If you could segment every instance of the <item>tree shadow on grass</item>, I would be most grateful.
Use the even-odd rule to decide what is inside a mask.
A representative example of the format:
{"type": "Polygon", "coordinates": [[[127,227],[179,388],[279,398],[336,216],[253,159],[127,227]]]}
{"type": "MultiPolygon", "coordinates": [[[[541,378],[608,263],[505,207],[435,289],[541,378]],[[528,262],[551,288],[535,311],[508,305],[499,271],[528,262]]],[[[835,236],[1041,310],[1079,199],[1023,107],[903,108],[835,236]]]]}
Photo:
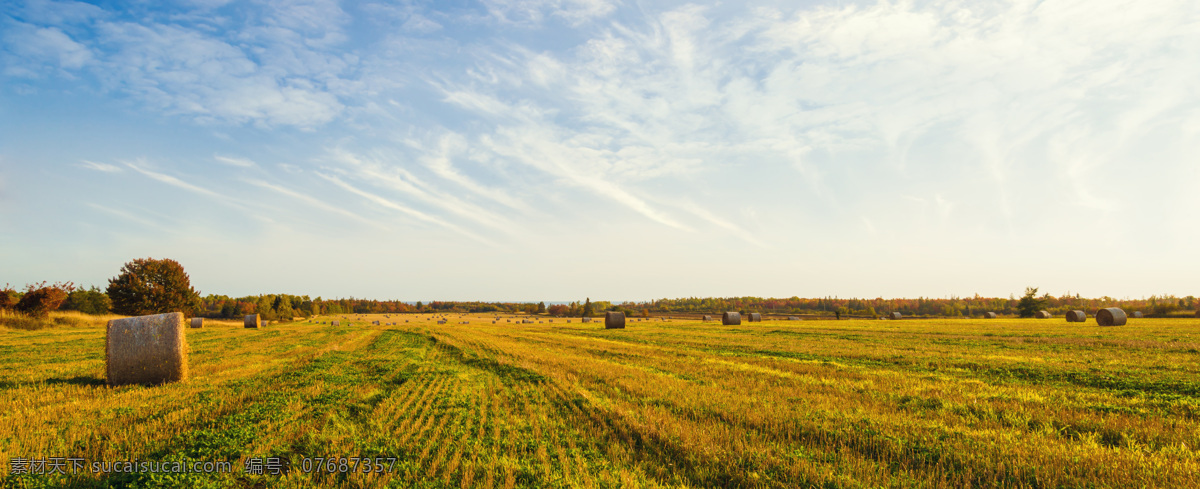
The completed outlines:
{"type": "Polygon", "coordinates": [[[14,381],[0,380],[0,390],[13,389],[17,389],[39,385],[46,385],[48,386],[57,385],[106,386],[106,379],[88,375],[80,375],[78,376],[63,378],[52,378],[34,381],[14,381]]]}

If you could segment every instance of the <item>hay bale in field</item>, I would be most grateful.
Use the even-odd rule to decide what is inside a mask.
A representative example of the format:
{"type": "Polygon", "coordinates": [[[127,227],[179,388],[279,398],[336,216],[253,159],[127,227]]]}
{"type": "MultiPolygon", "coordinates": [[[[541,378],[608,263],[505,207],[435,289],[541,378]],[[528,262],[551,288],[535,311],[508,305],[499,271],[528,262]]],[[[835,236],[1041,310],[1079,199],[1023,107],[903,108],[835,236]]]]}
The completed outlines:
{"type": "Polygon", "coordinates": [[[1073,310],[1066,313],[1066,318],[1067,322],[1086,322],[1086,313],[1081,310],[1073,310]]]}
{"type": "Polygon", "coordinates": [[[1047,319],[1052,317],[1052,315],[1049,311],[1041,310],[1036,313],[1034,317],[1038,319],[1047,319]]]}
{"type": "Polygon", "coordinates": [[[380,322],[376,320],[377,321],[372,321],[372,325],[380,325],[380,322]]]}
{"type": "Polygon", "coordinates": [[[795,316],[789,316],[787,319],[790,321],[797,321],[801,320],[799,317],[795,316]]]}
{"type": "Polygon", "coordinates": [[[565,321],[568,323],[571,323],[571,320],[569,319],[565,321]]]}
{"type": "Polygon", "coordinates": [[[748,316],[748,322],[760,322],[762,321],[761,314],[759,313],[749,313],[748,316]]]}
{"type": "Polygon", "coordinates": [[[1142,318],[1144,317],[1142,312],[1138,311],[1136,311],[1132,313],[1132,317],[1135,318],[1142,318]]]}
{"type": "Polygon", "coordinates": [[[713,320],[713,316],[709,315],[703,315],[701,319],[703,321],[711,321],[713,320]]]}
{"type": "Polygon", "coordinates": [[[334,326],[340,326],[340,321],[332,321],[331,325],[334,326]]]}
{"type": "Polygon", "coordinates": [[[202,328],[203,326],[203,318],[192,318],[190,321],[190,327],[196,329],[202,328]]]}
{"type": "Polygon", "coordinates": [[[902,314],[899,312],[893,312],[889,314],[889,319],[896,320],[898,320],[902,318],[902,314]]]}
{"type": "Polygon", "coordinates": [[[446,324],[446,320],[440,320],[435,323],[441,325],[446,324]]]}
{"type": "Polygon", "coordinates": [[[1124,311],[1119,308],[1112,307],[1098,310],[1095,316],[1097,324],[1100,326],[1116,326],[1125,325],[1127,321],[1127,317],[1124,311]]]}
{"type": "Polygon", "coordinates": [[[259,314],[253,314],[244,316],[244,328],[254,328],[256,329],[262,326],[259,314]]]}
{"type": "Polygon", "coordinates": [[[589,323],[593,320],[592,319],[591,317],[583,317],[581,320],[581,322],[585,323],[589,323]]]}
{"type": "Polygon", "coordinates": [[[107,384],[111,386],[134,384],[159,384],[186,380],[188,372],[187,349],[182,313],[171,313],[109,320],[106,329],[106,370],[107,384]]]}
{"type": "Polygon", "coordinates": [[[998,315],[994,312],[986,312],[983,317],[986,319],[996,319],[998,315]]]}
{"type": "Polygon", "coordinates": [[[623,312],[609,311],[605,313],[605,329],[621,329],[625,328],[625,324],[626,318],[623,312]]]}
{"type": "Polygon", "coordinates": [[[722,325],[741,325],[741,317],[740,312],[724,312],[722,319],[722,325]]]}

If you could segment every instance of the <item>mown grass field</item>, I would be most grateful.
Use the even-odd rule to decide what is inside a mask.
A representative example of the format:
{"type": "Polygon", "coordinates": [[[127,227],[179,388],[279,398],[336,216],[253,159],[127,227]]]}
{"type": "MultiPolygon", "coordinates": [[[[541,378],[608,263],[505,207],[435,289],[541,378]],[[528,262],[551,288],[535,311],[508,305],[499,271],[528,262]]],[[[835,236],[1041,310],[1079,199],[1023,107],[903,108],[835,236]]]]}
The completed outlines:
{"type": "Polygon", "coordinates": [[[1200,320],[1131,319],[1128,326],[1109,328],[1047,320],[766,321],[733,327],[691,321],[630,322],[626,330],[604,330],[601,322],[491,323],[491,316],[457,317],[437,326],[429,315],[355,316],[336,327],[305,322],[248,330],[233,322],[188,331],[191,377],[187,383],[111,388],[104,386],[104,329],[81,323],[36,331],[0,329],[0,458],[79,457],[88,461],[141,460],[232,461],[233,472],[222,474],[141,474],[11,475],[6,467],[3,486],[29,487],[875,487],[1200,487],[1200,320]],[[301,470],[304,457],[391,457],[390,471],[372,474],[301,470]],[[245,474],[242,462],[258,456],[291,460],[291,472],[284,476],[245,474]]]}

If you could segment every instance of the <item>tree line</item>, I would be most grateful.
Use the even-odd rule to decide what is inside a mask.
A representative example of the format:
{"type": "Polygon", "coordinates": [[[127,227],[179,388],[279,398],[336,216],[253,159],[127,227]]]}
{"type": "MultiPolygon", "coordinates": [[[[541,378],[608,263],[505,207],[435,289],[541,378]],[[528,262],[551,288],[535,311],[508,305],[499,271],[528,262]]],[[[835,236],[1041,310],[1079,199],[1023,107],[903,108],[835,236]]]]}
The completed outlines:
{"type": "Polygon", "coordinates": [[[268,294],[238,297],[210,294],[202,297],[190,284],[190,279],[178,262],[168,259],[143,258],[126,263],[115,278],[109,279],[107,288],[76,288],[73,283],[29,284],[22,293],[7,285],[0,292],[0,310],[14,310],[35,317],[44,317],[52,310],[72,310],[92,314],[142,315],[178,311],[190,316],[214,318],[236,318],[255,313],[268,320],[282,320],[324,314],[439,313],[522,313],[572,317],[599,315],[606,311],[619,311],[631,316],[682,314],[718,314],[725,311],[756,312],[765,314],[876,317],[894,312],[907,316],[978,317],[988,312],[1027,317],[1037,310],[1045,310],[1057,315],[1078,309],[1091,314],[1104,307],[1117,307],[1156,316],[1191,315],[1198,305],[1194,296],[1179,297],[1164,295],[1140,299],[1089,298],[1068,294],[1056,297],[1047,294],[1037,295],[1038,288],[1028,287],[1021,299],[988,297],[910,298],[766,298],[749,296],[717,298],[667,298],[641,302],[575,301],[563,304],[463,301],[433,301],[428,303],[350,298],[326,299],[304,295],[268,294]]]}

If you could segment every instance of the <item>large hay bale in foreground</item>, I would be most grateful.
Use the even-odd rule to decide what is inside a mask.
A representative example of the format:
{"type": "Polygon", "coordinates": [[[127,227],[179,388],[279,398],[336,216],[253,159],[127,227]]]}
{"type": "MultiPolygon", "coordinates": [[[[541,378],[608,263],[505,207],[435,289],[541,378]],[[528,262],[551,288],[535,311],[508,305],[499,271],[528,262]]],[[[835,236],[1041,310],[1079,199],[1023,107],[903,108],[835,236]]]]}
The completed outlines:
{"type": "Polygon", "coordinates": [[[244,328],[260,328],[261,324],[260,315],[258,314],[253,314],[244,316],[244,328]]]}
{"type": "Polygon", "coordinates": [[[605,329],[621,329],[625,328],[625,315],[623,312],[609,311],[605,313],[605,329]]]}
{"type": "Polygon", "coordinates": [[[1043,310],[1041,310],[1036,313],[1034,317],[1038,319],[1047,319],[1052,317],[1052,314],[1047,311],[1043,310]]]}
{"type": "Polygon", "coordinates": [[[994,312],[987,312],[983,315],[985,319],[996,319],[998,315],[994,312]]]}
{"type": "Polygon", "coordinates": [[[722,317],[722,325],[741,325],[741,316],[740,312],[732,312],[725,312],[722,317]]]}
{"type": "Polygon", "coordinates": [[[1073,310],[1066,313],[1066,318],[1067,322],[1086,322],[1086,313],[1081,310],[1073,310]]]}
{"type": "Polygon", "coordinates": [[[186,380],[188,372],[187,350],[182,313],[171,313],[110,320],[106,325],[106,374],[108,386],[133,384],[159,384],[186,380]]]}
{"type": "Polygon", "coordinates": [[[1134,318],[1142,318],[1144,317],[1143,313],[1139,311],[1134,311],[1131,316],[1134,318]]]}
{"type": "Polygon", "coordinates": [[[762,318],[760,313],[749,313],[748,316],[748,322],[761,322],[762,318]]]}
{"type": "Polygon", "coordinates": [[[203,318],[192,318],[190,321],[190,327],[198,329],[203,327],[203,318]]]}
{"type": "Polygon", "coordinates": [[[1098,326],[1116,326],[1125,325],[1127,321],[1127,317],[1124,311],[1119,308],[1112,307],[1098,310],[1095,316],[1098,326]]]}
{"type": "Polygon", "coordinates": [[[896,320],[898,320],[902,318],[902,314],[898,312],[893,312],[889,314],[889,319],[896,320]]]}

